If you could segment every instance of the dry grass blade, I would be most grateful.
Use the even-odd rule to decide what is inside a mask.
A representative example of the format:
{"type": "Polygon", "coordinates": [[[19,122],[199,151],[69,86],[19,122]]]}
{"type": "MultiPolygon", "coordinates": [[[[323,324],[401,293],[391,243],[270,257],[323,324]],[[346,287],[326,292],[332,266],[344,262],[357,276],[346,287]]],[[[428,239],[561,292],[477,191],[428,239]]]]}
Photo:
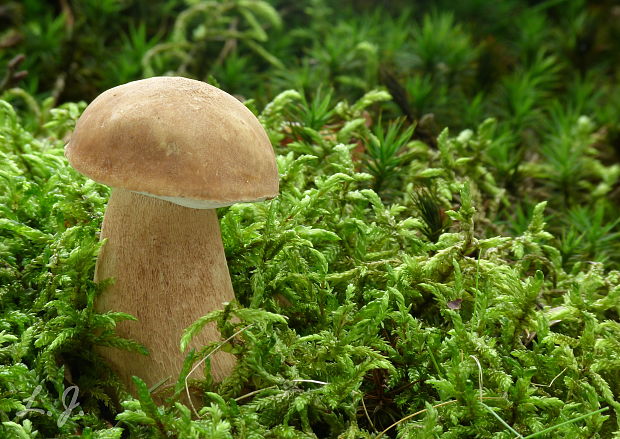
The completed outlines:
{"type": "Polygon", "coordinates": [[[255,324],[251,324],[242,328],[223,341],[214,349],[194,366],[187,375],[184,380],[187,397],[190,405],[196,417],[201,418],[192,402],[192,400],[188,384],[188,377],[201,365],[214,353],[218,351],[223,345],[227,343],[241,333],[253,326],[255,324]]]}

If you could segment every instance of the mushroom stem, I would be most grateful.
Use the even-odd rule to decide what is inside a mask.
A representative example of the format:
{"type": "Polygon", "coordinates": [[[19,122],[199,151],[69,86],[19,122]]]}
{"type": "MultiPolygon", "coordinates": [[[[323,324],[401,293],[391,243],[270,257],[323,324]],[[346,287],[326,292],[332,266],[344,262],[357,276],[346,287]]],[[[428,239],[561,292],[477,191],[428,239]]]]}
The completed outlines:
{"type": "MultiPolygon", "coordinates": [[[[105,288],[94,305],[98,311],[120,311],[134,315],[139,321],[122,321],[117,326],[117,332],[120,336],[137,340],[149,349],[149,356],[113,348],[101,348],[100,352],[109,362],[129,388],[133,389],[131,375],[139,376],[149,387],[169,377],[167,384],[175,383],[185,358],[179,347],[180,339],[184,329],[197,319],[211,311],[222,308],[222,303],[234,300],[234,295],[225,257],[217,215],[214,209],[195,209],[184,207],[159,199],[116,188],[112,192],[104,217],[101,239],[107,239],[98,258],[95,276],[96,282],[114,277],[115,283],[105,288]]],[[[230,373],[235,363],[234,355],[218,351],[211,358],[213,378],[219,381],[230,373]]],[[[199,348],[208,343],[219,340],[220,336],[214,324],[210,324],[195,337],[190,347],[199,348]]]]}

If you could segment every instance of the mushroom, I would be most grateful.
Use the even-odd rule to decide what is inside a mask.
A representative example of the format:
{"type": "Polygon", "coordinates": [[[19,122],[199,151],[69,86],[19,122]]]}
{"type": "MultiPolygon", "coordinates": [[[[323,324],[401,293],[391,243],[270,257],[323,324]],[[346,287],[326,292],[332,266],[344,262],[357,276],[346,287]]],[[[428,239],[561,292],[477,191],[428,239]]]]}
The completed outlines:
{"type": "MultiPolygon", "coordinates": [[[[232,96],[206,83],[181,77],[155,77],[125,84],[105,91],[88,106],[78,121],[64,154],[77,171],[96,181],[113,187],[102,225],[101,239],[107,239],[98,257],[94,281],[114,278],[115,282],[105,288],[96,301],[95,308],[101,312],[111,310],[132,314],[138,321],[121,321],[116,328],[119,335],[139,341],[149,349],[149,356],[108,347],[100,349],[102,355],[118,373],[121,380],[132,389],[131,375],[139,376],[149,386],[171,378],[173,383],[180,372],[185,356],[180,350],[179,343],[183,330],[198,318],[218,308],[234,298],[215,208],[239,202],[259,201],[275,197],[278,193],[278,174],[272,145],[259,121],[245,106],[232,96]]],[[[218,351],[211,358],[213,378],[217,381],[228,375],[235,364],[235,356],[218,351]]],[[[195,337],[190,347],[198,348],[221,339],[213,323],[195,337]]]]}

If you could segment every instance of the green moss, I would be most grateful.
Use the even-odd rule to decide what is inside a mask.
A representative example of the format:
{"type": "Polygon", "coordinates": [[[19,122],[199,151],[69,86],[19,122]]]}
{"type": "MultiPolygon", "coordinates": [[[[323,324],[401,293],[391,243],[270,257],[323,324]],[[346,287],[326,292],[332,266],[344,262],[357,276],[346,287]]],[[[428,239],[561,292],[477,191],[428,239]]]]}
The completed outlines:
{"type": "MultiPolygon", "coordinates": [[[[544,223],[545,202],[537,205],[520,234],[498,223],[489,231],[488,207],[507,198],[477,158],[494,141],[491,121],[451,138],[446,132],[438,139],[439,151],[406,136],[392,154],[403,154],[392,172],[398,171],[396,187],[431,188],[436,196],[426,199],[451,222],[435,239],[428,239],[428,209],[407,191],[389,190],[390,204],[382,200],[372,162],[351,152],[373,127],[348,128],[356,112],[332,116],[330,128],[304,126],[304,133],[289,130],[290,114],[303,118],[315,108],[290,94],[278,98],[261,117],[277,145],[282,194],[271,202],[237,205],[220,211],[223,238],[238,302],[197,322],[188,331],[186,340],[209,320],[218,320],[223,337],[231,337],[227,349],[239,356],[239,365],[219,387],[205,382],[206,406],[196,408],[199,419],[177,400],[185,389],[181,376],[175,396],[157,408],[147,389],[139,386],[139,400],[128,398],[91,349],[98,344],[139,350],[135,344],[113,336],[115,322],[129,317],[119,313],[95,314],[91,306],[98,287],[91,281],[99,245],[97,235],[108,190],[79,176],[65,163],[58,135],[71,120],[47,125],[46,138],[36,138],[23,129],[11,107],[4,103],[1,121],[4,159],[1,170],[7,189],[2,195],[2,350],[1,381],[4,430],[33,428],[41,435],[103,434],[105,418],[117,426],[106,433],[116,438],[124,430],[132,437],[219,437],[274,436],[368,437],[430,404],[455,401],[398,425],[409,438],[432,430],[444,437],[503,437],[506,424],[524,436],[602,408],[612,409],[559,427],[553,434],[573,437],[608,436],[617,431],[619,366],[617,359],[619,274],[599,264],[573,263],[570,272],[544,223]],[[55,424],[64,410],[62,394],[72,384],[79,385],[82,416],[73,411],[62,426],[55,424]],[[17,415],[37,387],[41,386],[32,406],[52,413],[17,415]],[[338,143],[339,130],[346,127],[349,144],[338,143]]],[[[336,109],[373,105],[367,96],[366,102],[334,104],[336,109]]],[[[209,346],[189,359],[195,361],[207,355],[215,346],[209,346]]]]}
{"type": "Polygon", "coordinates": [[[10,24],[0,41],[11,42],[11,32],[25,36],[0,55],[0,65],[8,65],[0,106],[0,437],[177,438],[514,438],[620,438],[620,265],[617,143],[619,136],[617,21],[608,18],[617,12],[610,2],[548,1],[529,8],[524,2],[438,2],[431,8],[395,1],[381,11],[364,1],[336,3],[324,0],[297,2],[154,2],[148,15],[145,2],[63,2],[64,16],[48,2],[9,2],[4,18],[10,24]],[[223,89],[247,96],[275,147],[281,179],[281,195],[270,202],[237,205],[217,211],[237,301],[196,321],[178,343],[184,344],[209,321],[215,321],[227,343],[191,352],[168,400],[155,401],[142,381],[136,378],[137,398],[130,397],[93,348],[99,345],[142,351],[140,344],[115,336],[115,324],[131,315],[93,312],[93,300],[104,286],[92,282],[108,189],[77,174],[67,165],[62,148],[85,104],[62,101],[92,98],[99,90],[141,76],[170,72],[218,82],[223,89]],[[208,354],[222,348],[239,357],[233,375],[217,386],[210,380],[208,354]],[[203,406],[184,406],[185,378],[193,364],[204,368],[203,406]],[[23,51],[30,74],[25,80],[9,58],[23,51]],[[57,62],[71,60],[69,69],[57,62]]]}

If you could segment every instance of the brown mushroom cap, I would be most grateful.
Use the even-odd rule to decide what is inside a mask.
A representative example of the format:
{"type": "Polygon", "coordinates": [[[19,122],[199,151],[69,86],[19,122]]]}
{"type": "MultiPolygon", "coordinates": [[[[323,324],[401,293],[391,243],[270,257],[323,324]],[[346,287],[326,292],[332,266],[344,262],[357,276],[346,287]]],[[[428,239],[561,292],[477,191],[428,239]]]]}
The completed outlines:
{"type": "Polygon", "coordinates": [[[197,208],[212,208],[245,201],[257,201],[275,197],[278,192],[278,174],[272,145],[259,121],[242,103],[222,90],[200,81],[179,77],[155,77],[125,84],[105,91],[90,104],[79,119],[65,153],[72,166],[81,173],[100,183],[162,198],[185,206],[197,208]]]}

